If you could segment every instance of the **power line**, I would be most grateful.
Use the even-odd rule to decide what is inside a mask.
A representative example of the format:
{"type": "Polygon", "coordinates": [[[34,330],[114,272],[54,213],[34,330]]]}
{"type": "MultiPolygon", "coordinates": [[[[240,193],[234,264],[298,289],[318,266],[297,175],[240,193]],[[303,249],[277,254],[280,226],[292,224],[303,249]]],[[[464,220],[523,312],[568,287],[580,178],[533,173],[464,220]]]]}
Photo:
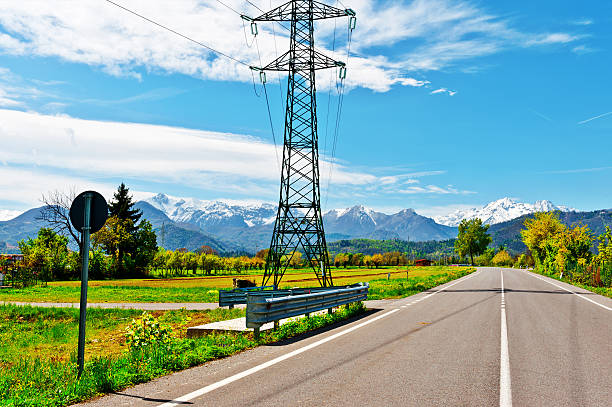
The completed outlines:
{"type": "Polygon", "coordinates": [[[235,58],[229,55],[215,49],[201,42],[191,38],[172,29],[159,23],[136,12],[125,7],[110,0],[104,0],[107,2],[147,21],[181,37],[199,45],[213,52],[218,55],[223,56],[245,66],[249,67],[250,65],[245,62],[235,58]]]}
{"type": "MultiPolygon", "coordinates": [[[[335,157],[338,137],[340,124],[340,118],[341,118],[345,87],[344,82],[344,78],[341,78],[340,82],[340,86],[337,85],[337,89],[339,94],[338,99],[338,108],[336,116],[336,120],[334,134],[332,150],[332,158],[330,168],[330,174],[328,180],[328,191],[330,186],[333,171],[333,167],[335,162],[335,157]]],[[[348,61],[350,57],[350,50],[352,38],[352,29],[350,25],[349,25],[347,33],[347,53],[346,57],[345,66],[348,65],[348,61]]],[[[328,197],[326,194],[326,204],[328,197]]]]}
{"type": "Polygon", "coordinates": [[[230,10],[237,14],[241,14],[240,13],[228,5],[223,2],[219,0],[216,0],[216,1],[230,10]]]}
{"type": "MultiPolygon", "coordinates": [[[[272,134],[275,148],[275,152],[278,166],[280,171],[280,161],[278,155],[278,151],[273,122],[267,90],[266,83],[264,79],[263,85],[266,103],[269,120],[272,134]]],[[[255,37],[255,42],[259,60],[261,66],[263,66],[259,47],[257,37],[255,37]]]]}

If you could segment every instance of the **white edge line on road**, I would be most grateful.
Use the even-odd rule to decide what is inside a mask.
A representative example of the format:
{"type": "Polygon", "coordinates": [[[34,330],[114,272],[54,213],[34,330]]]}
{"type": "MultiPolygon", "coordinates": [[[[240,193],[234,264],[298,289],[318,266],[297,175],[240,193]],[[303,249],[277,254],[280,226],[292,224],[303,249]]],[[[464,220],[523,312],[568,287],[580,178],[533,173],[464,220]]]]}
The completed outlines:
{"type": "Polygon", "coordinates": [[[499,384],[500,390],[500,394],[499,403],[500,407],[512,407],[511,379],[510,375],[509,352],[508,348],[507,325],[505,303],[505,295],[503,277],[503,270],[500,270],[501,280],[501,324],[500,357],[500,380],[499,384]]]}
{"type": "Polygon", "coordinates": [[[267,368],[292,357],[314,348],[318,346],[342,336],[399,311],[399,309],[393,309],[383,314],[366,321],[340,332],[298,349],[259,365],[202,388],[175,399],[171,401],[160,405],[159,407],[173,407],[178,405],[179,403],[192,400],[216,389],[224,386],[267,368]]]}
{"type": "MultiPolygon", "coordinates": [[[[199,389],[166,403],[160,405],[157,407],[174,407],[183,402],[192,400],[205,394],[255,373],[274,365],[285,360],[349,333],[401,310],[397,308],[347,329],[308,345],[249,369],[212,384],[199,389]]],[[[419,301],[430,297],[453,286],[474,276],[479,271],[476,271],[468,276],[464,276],[453,283],[422,298],[419,301]]]]}
{"type": "Polygon", "coordinates": [[[547,279],[546,279],[534,274],[533,272],[525,271],[524,272],[532,276],[548,283],[580,297],[611,312],[612,308],[599,303],[593,300],[575,292],[568,289],[562,286],[552,282],[547,279]]]}

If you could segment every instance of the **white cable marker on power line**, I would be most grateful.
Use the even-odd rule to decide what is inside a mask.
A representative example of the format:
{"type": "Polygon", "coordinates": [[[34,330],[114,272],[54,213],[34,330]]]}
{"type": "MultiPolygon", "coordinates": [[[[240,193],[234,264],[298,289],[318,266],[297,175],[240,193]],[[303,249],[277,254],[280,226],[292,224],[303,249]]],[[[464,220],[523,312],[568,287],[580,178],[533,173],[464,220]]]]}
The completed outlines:
{"type": "Polygon", "coordinates": [[[511,407],[512,405],[511,383],[509,359],[508,341],[507,334],[507,325],[505,305],[505,295],[503,277],[503,270],[500,270],[501,280],[501,317],[500,366],[500,394],[499,403],[500,407],[511,407]]]}
{"type": "Polygon", "coordinates": [[[399,309],[393,309],[383,314],[347,329],[308,345],[271,360],[242,372],[229,377],[220,381],[199,389],[166,403],[160,405],[159,407],[173,407],[184,402],[192,400],[205,394],[255,373],[272,366],[278,363],[312,349],[358,329],[399,311],[399,309]]]}

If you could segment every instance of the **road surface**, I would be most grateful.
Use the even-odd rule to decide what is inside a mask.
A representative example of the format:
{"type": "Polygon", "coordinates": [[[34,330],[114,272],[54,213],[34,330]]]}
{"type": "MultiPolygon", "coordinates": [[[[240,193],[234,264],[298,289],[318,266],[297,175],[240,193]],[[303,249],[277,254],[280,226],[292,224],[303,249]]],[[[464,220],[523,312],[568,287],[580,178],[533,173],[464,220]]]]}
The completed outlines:
{"type": "Polygon", "coordinates": [[[569,285],[525,271],[494,268],[480,268],[477,272],[424,293],[384,304],[384,308],[363,318],[312,336],[281,345],[260,347],[229,358],[184,371],[89,402],[86,406],[326,406],[601,406],[612,406],[612,300],[569,285]]]}

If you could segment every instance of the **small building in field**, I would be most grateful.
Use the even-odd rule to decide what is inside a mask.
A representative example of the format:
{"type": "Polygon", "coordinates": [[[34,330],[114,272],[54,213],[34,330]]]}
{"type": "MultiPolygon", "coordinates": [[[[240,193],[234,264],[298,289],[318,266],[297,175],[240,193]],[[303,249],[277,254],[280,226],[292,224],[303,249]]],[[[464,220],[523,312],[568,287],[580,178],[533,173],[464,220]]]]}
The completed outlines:
{"type": "Polygon", "coordinates": [[[414,265],[417,266],[431,266],[431,261],[427,259],[417,259],[419,260],[415,260],[414,265]]]}

